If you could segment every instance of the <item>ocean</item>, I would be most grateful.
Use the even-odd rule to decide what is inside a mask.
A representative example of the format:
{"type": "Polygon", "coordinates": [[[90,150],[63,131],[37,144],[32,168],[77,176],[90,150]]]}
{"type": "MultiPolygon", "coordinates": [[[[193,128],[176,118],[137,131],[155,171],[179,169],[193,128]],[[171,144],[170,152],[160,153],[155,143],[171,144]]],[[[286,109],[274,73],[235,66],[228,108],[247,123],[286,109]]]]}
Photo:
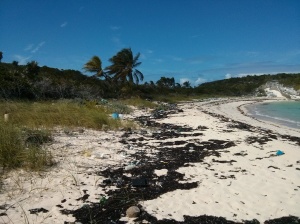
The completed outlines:
{"type": "Polygon", "coordinates": [[[253,104],[246,107],[250,115],[258,119],[263,120],[269,121],[293,128],[300,129],[300,101],[280,101],[276,102],[268,102],[256,104],[253,104]]]}

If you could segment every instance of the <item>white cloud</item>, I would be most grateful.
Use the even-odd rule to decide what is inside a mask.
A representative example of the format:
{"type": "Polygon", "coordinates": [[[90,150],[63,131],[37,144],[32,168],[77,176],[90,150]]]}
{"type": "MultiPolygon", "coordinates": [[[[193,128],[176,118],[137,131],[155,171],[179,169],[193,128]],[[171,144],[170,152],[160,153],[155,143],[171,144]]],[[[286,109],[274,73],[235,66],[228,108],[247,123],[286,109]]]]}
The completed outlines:
{"type": "Polygon", "coordinates": [[[60,25],[61,28],[65,27],[66,25],[67,27],[68,22],[65,21],[65,22],[60,25]]]}
{"type": "Polygon", "coordinates": [[[151,54],[155,51],[152,50],[147,50],[147,53],[151,54]]]}
{"type": "Polygon", "coordinates": [[[171,58],[175,61],[183,61],[183,58],[177,57],[173,57],[171,58]]]}
{"type": "Polygon", "coordinates": [[[40,42],[32,51],[31,49],[31,53],[36,53],[45,43],[45,41],[40,42]]]}
{"type": "Polygon", "coordinates": [[[195,85],[198,85],[203,83],[207,81],[207,80],[203,78],[199,78],[195,81],[195,85]]]}
{"type": "Polygon", "coordinates": [[[140,59],[142,59],[146,60],[147,58],[147,56],[145,54],[141,53],[140,55],[140,59]]]}
{"type": "Polygon", "coordinates": [[[259,55],[259,52],[255,51],[250,51],[246,52],[246,55],[249,56],[255,57],[259,55]]]}
{"type": "Polygon", "coordinates": [[[195,34],[197,35],[192,35],[191,38],[197,38],[201,36],[202,35],[199,35],[195,34]]]}
{"type": "Polygon", "coordinates": [[[120,27],[116,26],[111,26],[110,28],[111,30],[116,31],[120,29],[120,27]]]}
{"type": "Polygon", "coordinates": [[[201,59],[193,59],[189,60],[189,63],[192,64],[202,64],[203,62],[203,60],[201,59]]]}
{"type": "Polygon", "coordinates": [[[232,75],[228,73],[225,75],[225,79],[229,79],[232,78],[232,75]]]}
{"type": "Polygon", "coordinates": [[[162,59],[155,59],[154,61],[158,63],[161,63],[165,61],[162,59]]]}
{"type": "Polygon", "coordinates": [[[14,56],[21,66],[22,65],[23,65],[27,63],[28,61],[32,56],[24,57],[26,56],[18,55],[14,55],[14,56]]]}
{"type": "Polygon", "coordinates": [[[192,86],[197,86],[207,81],[206,79],[200,77],[195,80],[196,81],[189,79],[191,78],[181,78],[180,77],[179,82],[181,85],[185,82],[189,82],[191,85],[192,86]]]}
{"type": "Polygon", "coordinates": [[[121,44],[121,42],[120,38],[116,37],[114,37],[113,36],[112,41],[117,44],[121,44]]]}
{"type": "Polygon", "coordinates": [[[180,80],[179,81],[181,85],[185,82],[190,82],[191,84],[191,80],[187,78],[180,78],[180,80]]]}
{"type": "Polygon", "coordinates": [[[24,50],[24,51],[28,51],[32,49],[34,45],[32,44],[30,44],[26,46],[24,50]]]}

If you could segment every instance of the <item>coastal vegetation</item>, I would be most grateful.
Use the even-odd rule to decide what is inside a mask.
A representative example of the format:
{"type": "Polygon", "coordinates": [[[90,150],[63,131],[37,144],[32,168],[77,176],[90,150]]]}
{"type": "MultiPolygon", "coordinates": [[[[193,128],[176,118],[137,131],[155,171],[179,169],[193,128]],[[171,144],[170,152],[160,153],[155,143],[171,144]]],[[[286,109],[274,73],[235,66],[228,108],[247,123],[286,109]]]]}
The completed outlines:
{"type": "MultiPolygon", "coordinates": [[[[149,81],[142,83],[145,75],[136,68],[142,63],[139,61],[140,55],[138,52],[135,56],[130,48],[124,48],[109,59],[110,65],[104,68],[102,66],[102,59],[98,56],[93,56],[83,66],[84,71],[92,74],[91,76],[85,75],[79,71],[68,69],[51,68],[46,66],[39,66],[37,61],[33,61],[29,62],[25,65],[21,65],[16,61],[9,63],[0,63],[0,100],[6,103],[13,101],[17,105],[21,105],[20,101],[37,102],[54,102],[53,104],[59,107],[63,107],[62,100],[76,103],[66,106],[71,110],[78,111],[80,119],[74,114],[79,126],[82,119],[86,116],[90,119],[96,119],[92,113],[100,114],[98,106],[96,111],[86,113],[81,105],[97,107],[99,103],[102,107],[103,102],[111,102],[106,105],[114,105],[111,109],[105,116],[112,111],[121,113],[128,112],[128,104],[133,106],[154,108],[157,106],[155,101],[160,101],[174,103],[178,101],[211,97],[262,96],[266,95],[262,86],[267,83],[273,81],[296,90],[300,91],[300,74],[285,74],[285,73],[274,75],[267,74],[233,78],[204,83],[197,86],[193,86],[187,81],[181,84],[175,82],[174,77],[162,77],[155,82],[149,81]],[[73,109],[77,107],[78,110],[73,109]]],[[[53,125],[69,125],[64,121],[64,117],[60,115],[60,118],[50,119],[53,125]]],[[[86,127],[97,129],[106,122],[102,119],[98,126],[89,121],[84,121],[91,124],[86,127]]],[[[24,120],[30,120],[24,113],[24,120]]],[[[40,119],[45,123],[47,118],[40,119]]],[[[47,106],[49,111],[53,106],[47,106]]],[[[117,125],[109,125],[114,128],[117,125]]],[[[1,60],[3,55],[1,51],[1,60]]]]}
{"type": "Polygon", "coordinates": [[[42,145],[52,141],[52,133],[56,130],[62,130],[67,133],[71,130],[78,129],[83,130],[87,128],[98,130],[103,130],[123,128],[134,128],[135,124],[129,121],[113,119],[110,115],[113,112],[126,113],[130,113],[131,109],[127,106],[118,102],[104,102],[100,104],[95,101],[58,100],[57,100],[55,101],[42,101],[38,102],[26,101],[4,101],[0,102],[0,114],[8,115],[5,120],[1,118],[0,121],[0,174],[7,170],[19,168],[34,170],[38,171],[54,164],[51,153],[42,145]]]}
{"type": "MultiPolygon", "coordinates": [[[[131,106],[142,108],[160,108],[156,101],[174,103],[178,101],[209,97],[251,96],[257,94],[265,83],[275,80],[285,86],[300,90],[300,74],[286,74],[251,76],[228,79],[205,83],[193,87],[189,81],[181,84],[175,82],[174,77],[162,77],[155,82],[149,81],[142,83],[145,75],[136,68],[141,64],[139,60],[141,54],[134,55],[130,48],[125,48],[109,59],[110,65],[104,68],[102,66],[102,59],[98,56],[93,56],[83,65],[83,69],[93,75],[87,76],[76,70],[52,68],[45,66],[39,66],[37,61],[32,61],[22,66],[16,61],[9,63],[0,63],[0,113],[2,118],[5,114],[9,115],[8,121],[0,120],[0,167],[4,169],[24,167],[36,170],[41,169],[46,165],[52,165],[51,156],[41,145],[51,140],[51,133],[56,128],[68,129],[81,127],[102,130],[134,127],[133,123],[112,119],[111,114],[115,112],[124,114],[132,112],[131,106]]],[[[0,51],[0,61],[4,57],[0,51]]]]}
{"type": "MultiPolygon", "coordinates": [[[[204,83],[197,86],[191,86],[189,82],[181,84],[175,82],[174,77],[162,77],[155,82],[151,81],[140,83],[143,79],[143,75],[134,67],[139,64],[133,61],[133,66],[128,69],[117,71],[110,65],[111,70],[102,70],[100,57],[95,56],[83,66],[85,70],[93,73],[93,76],[87,76],[76,70],[51,68],[46,66],[40,67],[37,62],[33,61],[21,66],[15,61],[11,63],[0,63],[0,99],[5,100],[38,100],[79,99],[89,100],[102,99],[120,99],[137,98],[163,101],[168,99],[185,98],[190,97],[194,98],[203,97],[228,96],[249,96],[254,95],[261,86],[268,82],[276,80],[285,86],[300,90],[300,74],[284,74],[270,75],[248,76],[244,77],[227,79],[204,83]],[[112,75],[114,70],[116,75],[112,75]]],[[[137,56],[132,59],[136,59],[137,56]]]]}

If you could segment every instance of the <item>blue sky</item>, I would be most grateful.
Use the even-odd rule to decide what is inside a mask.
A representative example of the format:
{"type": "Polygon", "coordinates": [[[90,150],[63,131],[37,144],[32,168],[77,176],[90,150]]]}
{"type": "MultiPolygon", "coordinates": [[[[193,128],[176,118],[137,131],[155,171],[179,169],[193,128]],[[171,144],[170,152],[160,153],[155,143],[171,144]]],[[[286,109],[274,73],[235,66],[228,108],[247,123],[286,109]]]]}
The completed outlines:
{"type": "Polygon", "coordinates": [[[142,63],[138,69],[145,75],[145,81],[151,80],[156,81],[162,76],[175,78],[177,83],[188,80],[193,84],[250,74],[289,72],[293,73],[300,72],[300,0],[294,0],[121,0],[0,0],[0,49],[3,53],[3,62],[11,62],[15,60],[22,64],[35,60],[41,65],[63,69],[73,69],[83,71],[82,67],[92,56],[97,55],[102,59],[103,67],[109,66],[108,59],[124,48],[131,47],[134,54],[141,52],[140,60],[142,63]]]}

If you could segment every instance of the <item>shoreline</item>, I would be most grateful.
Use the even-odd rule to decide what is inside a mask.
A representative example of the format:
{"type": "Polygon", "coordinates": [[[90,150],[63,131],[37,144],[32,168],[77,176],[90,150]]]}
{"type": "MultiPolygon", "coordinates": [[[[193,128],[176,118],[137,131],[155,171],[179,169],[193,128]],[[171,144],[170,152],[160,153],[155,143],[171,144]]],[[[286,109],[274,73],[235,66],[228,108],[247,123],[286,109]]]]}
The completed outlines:
{"type": "MultiPolygon", "coordinates": [[[[239,121],[247,123],[252,124],[259,127],[268,129],[273,130],[274,128],[281,133],[284,133],[292,135],[299,135],[300,133],[300,129],[295,128],[284,125],[274,122],[270,120],[260,119],[255,117],[250,114],[246,107],[253,104],[260,104],[268,102],[275,102],[288,101],[285,99],[276,99],[262,98],[264,99],[256,98],[248,98],[238,99],[232,98],[234,99],[225,100],[225,102],[221,100],[216,103],[222,105],[223,103],[226,107],[219,106],[216,111],[216,108],[210,108],[208,109],[213,109],[214,112],[219,113],[222,115],[226,116],[234,120],[235,119],[239,121]],[[236,110],[236,108],[239,112],[238,114],[236,110]],[[229,108],[228,104],[230,104],[229,108]]],[[[210,104],[209,102],[208,105],[210,104]]]]}
{"type": "Polygon", "coordinates": [[[163,219],[173,220],[180,224],[193,220],[203,221],[208,220],[229,220],[235,223],[256,219],[260,222],[288,216],[300,217],[298,209],[300,205],[300,180],[299,176],[300,164],[299,148],[300,144],[300,131],[252,119],[243,110],[243,104],[256,101],[252,99],[231,99],[226,101],[181,103],[175,108],[154,115],[144,111],[136,111],[134,116],[125,116],[125,119],[136,119],[140,124],[140,129],[110,132],[86,130],[82,133],[76,130],[69,134],[62,132],[56,133],[54,142],[46,146],[53,154],[59,165],[42,174],[30,174],[18,171],[13,172],[3,180],[4,192],[0,194],[0,200],[6,203],[0,205],[0,217],[0,222],[9,223],[21,223],[27,218],[30,222],[39,223],[82,222],[91,221],[91,217],[102,223],[108,223],[109,219],[122,223],[134,223],[134,219],[126,217],[125,212],[130,205],[138,205],[142,211],[138,219],[158,224],[163,219]],[[141,178],[147,180],[146,186],[134,187],[132,181],[141,178]],[[286,154],[276,157],[276,151],[280,149],[286,154]]]}
{"type": "MultiPolygon", "coordinates": [[[[300,121],[291,121],[287,119],[283,118],[274,118],[270,116],[266,115],[255,115],[253,111],[253,108],[248,108],[250,107],[247,105],[243,105],[244,110],[246,110],[248,114],[248,116],[252,117],[254,119],[260,120],[283,126],[294,129],[295,130],[299,130],[300,128],[300,121]]],[[[267,103],[282,102],[294,102],[298,100],[280,100],[278,101],[269,101],[254,103],[255,104],[263,104],[267,102],[267,103]]],[[[253,104],[251,104],[251,107],[252,107],[253,104]]]]}

